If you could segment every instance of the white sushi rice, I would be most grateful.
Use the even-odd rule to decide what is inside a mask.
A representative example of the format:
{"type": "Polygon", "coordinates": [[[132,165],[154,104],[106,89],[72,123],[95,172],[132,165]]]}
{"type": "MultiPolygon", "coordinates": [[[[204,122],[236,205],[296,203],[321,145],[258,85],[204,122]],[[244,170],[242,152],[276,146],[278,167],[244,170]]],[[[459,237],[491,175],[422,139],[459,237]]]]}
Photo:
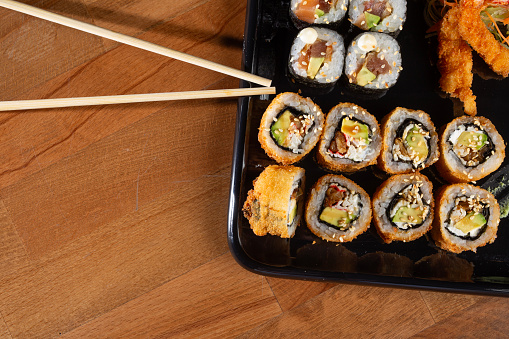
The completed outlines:
{"type": "Polygon", "coordinates": [[[355,79],[357,72],[364,62],[367,54],[372,51],[378,52],[378,57],[386,60],[390,68],[389,72],[383,74],[379,74],[376,79],[365,85],[364,88],[373,89],[384,89],[389,88],[395,85],[402,69],[402,58],[399,45],[396,40],[387,34],[366,32],[359,35],[354,39],[348,48],[345,60],[345,74],[350,78],[355,79]],[[373,49],[367,49],[365,44],[359,44],[359,40],[373,40],[377,41],[373,49]],[[365,35],[371,35],[367,39],[365,35]]]}
{"type": "Polygon", "coordinates": [[[309,81],[313,81],[322,84],[333,84],[338,80],[342,73],[343,69],[345,49],[343,37],[335,31],[329,29],[318,27],[309,27],[299,32],[292,45],[290,53],[289,66],[292,73],[303,78],[307,78],[307,67],[300,67],[298,61],[303,49],[309,42],[308,38],[309,34],[309,30],[314,30],[318,39],[326,41],[327,46],[332,46],[333,50],[331,61],[324,63],[315,77],[314,80],[309,79],[309,81]]]}
{"type": "MultiPolygon", "coordinates": [[[[375,27],[370,29],[374,32],[389,33],[401,31],[403,27],[402,27],[406,19],[407,4],[406,0],[387,0],[393,10],[391,14],[385,18],[380,21],[375,27]]],[[[356,22],[359,16],[363,14],[365,8],[364,4],[367,0],[351,0],[349,8],[349,19],[352,23],[356,22]]]]}

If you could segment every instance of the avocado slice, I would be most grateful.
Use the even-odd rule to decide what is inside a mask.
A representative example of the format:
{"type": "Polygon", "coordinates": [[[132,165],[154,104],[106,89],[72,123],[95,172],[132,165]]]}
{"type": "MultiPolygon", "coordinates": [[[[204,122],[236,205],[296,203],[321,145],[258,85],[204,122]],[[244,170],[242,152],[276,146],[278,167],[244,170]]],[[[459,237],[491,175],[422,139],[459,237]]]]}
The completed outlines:
{"type": "Polygon", "coordinates": [[[365,11],[364,13],[367,27],[369,28],[373,28],[374,27],[378,24],[380,20],[380,16],[375,15],[365,11]]]}
{"type": "Polygon", "coordinates": [[[356,81],[357,85],[362,86],[364,86],[375,79],[376,79],[376,75],[367,69],[365,65],[358,72],[356,77],[356,81]]]}
{"type": "Polygon", "coordinates": [[[486,220],[483,214],[472,211],[472,212],[468,213],[465,217],[458,221],[454,226],[456,228],[466,234],[471,231],[483,226],[486,224],[486,220]]]}
{"type": "Polygon", "coordinates": [[[413,128],[408,131],[405,141],[409,149],[410,147],[408,154],[414,152],[417,158],[421,161],[427,158],[429,153],[429,148],[424,136],[419,131],[418,127],[414,126],[413,128]]]}
{"type": "Polygon", "coordinates": [[[397,210],[395,215],[393,216],[392,221],[393,223],[399,222],[413,224],[419,224],[423,222],[424,210],[422,210],[418,208],[412,208],[408,206],[402,206],[397,210]]]}
{"type": "Polygon", "coordinates": [[[319,71],[325,59],[324,57],[311,57],[309,61],[307,71],[307,75],[310,79],[314,79],[316,75],[319,71]]]}
{"type": "Polygon", "coordinates": [[[346,211],[340,210],[330,207],[326,207],[319,216],[320,220],[337,227],[343,227],[348,224],[353,220],[353,216],[349,215],[346,211]]]}
{"type": "Polygon", "coordinates": [[[318,17],[322,17],[325,13],[324,11],[318,8],[315,9],[315,13],[318,17]]]}
{"type": "Polygon", "coordinates": [[[487,136],[485,133],[481,133],[473,131],[466,131],[461,133],[457,140],[457,145],[467,148],[469,147],[475,150],[478,150],[482,148],[485,144],[487,140],[487,136]],[[477,139],[476,141],[474,138],[475,136],[477,139]]]}
{"type": "Polygon", "coordinates": [[[291,210],[288,216],[287,224],[290,225],[292,224],[297,214],[297,200],[292,198],[290,202],[291,210]]]}
{"type": "Polygon", "coordinates": [[[364,139],[367,145],[369,142],[369,127],[365,124],[359,122],[345,117],[342,121],[341,132],[348,135],[352,138],[360,140],[360,139],[364,139]]]}
{"type": "Polygon", "coordinates": [[[272,124],[271,128],[271,132],[272,136],[279,146],[284,146],[285,141],[287,138],[289,132],[288,131],[290,125],[292,114],[289,110],[287,110],[281,114],[277,120],[277,121],[272,124]]]}

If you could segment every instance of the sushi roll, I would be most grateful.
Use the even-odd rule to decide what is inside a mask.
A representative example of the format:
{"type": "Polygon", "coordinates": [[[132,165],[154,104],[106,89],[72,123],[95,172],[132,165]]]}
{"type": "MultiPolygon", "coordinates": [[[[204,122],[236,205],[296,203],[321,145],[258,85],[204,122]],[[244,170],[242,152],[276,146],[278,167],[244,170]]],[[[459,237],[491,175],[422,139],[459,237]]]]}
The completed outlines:
{"type": "Polygon", "coordinates": [[[464,251],[471,251],[476,252],[476,249],[489,243],[493,243],[496,239],[500,215],[499,205],[493,195],[489,192],[481,188],[468,184],[452,184],[441,188],[436,195],[437,207],[435,213],[435,219],[433,227],[431,231],[431,235],[437,246],[445,250],[455,253],[460,253],[464,251]]]}
{"type": "Polygon", "coordinates": [[[406,18],[407,5],[406,0],[351,0],[349,8],[349,20],[353,26],[365,31],[372,31],[391,34],[395,35],[401,31],[406,18]]]}
{"type": "Polygon", "coordinates": [[[348,0],[292,0],[290,4],[290,17],[297,28],[301,28],[311,24],[316,24],[338,26],[345,16],[348,8],[348,0]]]}
{"type": "Polygon", "coordinates": [[[322,177],[315,183],[310,193],[306,204],[305,217],[308,228],[316,235],[324,240],[335,242],[350,242],[369,228],[371,218],[370,199],[367,193],[359,186],[352,181],[340,175],[334,175],[330,174],[322,177]]]}
{"type": "Polygon", "coordinates": [[[336,32],[329,29],[317,27],[309,27],[300,31],[294,40],[291,48],[289,60],[289,70],[291,75],[299,82],[312,87],[333,87],[342,74],[345,51],[343,37],[336,32]]]}
{"type": "Polygon", "coordinates": [[[318,163],[325,168],[337,172],[352,172],[376,163],[381,147],[381,140],[380,129],[376,118],[361,107],[351,103],[341,103],[331,109],[327,116],[324,131],[319,143],[318,150],[316,158],[318,163]]]}
{"type": "Polygon", "coordinates": [[[324,117],[318,105],[314,104],[311,99],[302,97],[296,93],[285,92],[276,96],[264,113],[261,120],[258,137],[260,143],[267,155],[281,164],[285,165],[292,164],[300,160],[311,151],[318,141],[322,132],[324,121],[324,117]]]}
{"type": "Polygon", "coordinates": [[[378,166],[386,172],[391,174],[408,173],[428,167],[438,160],[439,153],[438,146],[438,135],[429,115],[421,110],[414,110],[398,107],[386,116],[384,118],[382,122],[382,131],[383,145],[381,153],[378,159],[378,166]]]}
{"type": "Polygon", "coordinates": [[[372,205],[374,217],[374,224],[379,235],[385,243],[390,243],[393,241],[401,241],[405,242],[415,240],[428,232],[432,225],[434,204],[432,192],[432,184],[427,177],[417,172],[412,174],[400,174],[392,176],[378,187],[373,197],[372,205]]]}
{"type": "Polygon", "coordinates": [[[440,156],[436,165],[440,174],[443,178],[451,183],[456,183],[476,181],[485,177],[499,168],[503,161],[505,156],[505,144],[503,138],[497,131],[494,125],[486,118],[478,116],[474,117],[470,116],[463,116],[455,119],[446,126],[441,133],[440,138],[440,156]]]}
{"type": "Polygon", "coordinates": [[[399,45],[395,39],[385,34],[379,33],[360,33],[351,43],[348,49],[345,61],[345,74],[352,87],[362,92],[373,93],[384,93],[396,84],[399,74],[402,69],[402,59],[399,45]]]}
{"type": "Polygon", "coordinates": [[[291,166],[286,166],[270,165],[253,182],[254,187],[249,191],[243,207],[243,211],[244,215],[249,221],[251,228],[256,235],[261,236],[268,234],[274,235],[283,238],[289,238],[293,237],[301,219],[303,208],[305,180],[305,172],[302,168],[291,166]]]}

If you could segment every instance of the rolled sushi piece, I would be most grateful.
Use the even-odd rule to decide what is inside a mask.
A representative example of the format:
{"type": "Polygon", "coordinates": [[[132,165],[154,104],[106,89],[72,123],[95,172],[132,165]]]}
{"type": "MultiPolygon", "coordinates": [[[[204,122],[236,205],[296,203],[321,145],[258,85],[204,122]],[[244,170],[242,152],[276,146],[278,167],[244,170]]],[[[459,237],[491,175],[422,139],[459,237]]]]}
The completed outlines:
{"type": "Polygon", "coordinates": [[[436,194],[437,208],[435,212],[435,220],[430,234],[438,247],[454,253],[460,253],[464,251],[471,251],[476,252],[477,248],[495,241],[497,234],[498,226],[500,219],[500,211],[498,203],[492,194],[486,190],[472,185],[471,184],[454,184],[442,187],[436,194]]]}
{"type": "Polygon", "coordinates": [[[366,32],[359,35],[353,40],[348,48],[345,63],[345,73],[349,82],[353,87],[365,92],[383,92],[395,85],[402,69],[402,59],[399,45],[395,39],[387,34],[366,32]]]}
{"type": "Polygon", "coordinates": [[[398,33],[403,29],[403,25],[406,19],[407,4],[406,0],[351,0],[349,8],[349,20],[351,24],[360,29],[366,31],[370,31],[393,34],[394,35],[398,33]]]}
{"type": "Polygon", "coordinates": [[[289,70],[291,75],[298,81],[306,85],[314,87],[332,87],[342,75],[345,51],[343,37],[333,30],[313,26],[315,27],[308,27],[300,31],[294,40],[291,48],[289,60],[289,70]]]}
{"type": "Polygon", "coordinates": [[[341,103],[331,109],[327,116],[324,131],[319,143],[316,159],[321,166],[332,171],[341,172],[352,172],[376,163],[382,145],[381,140],[380,128],[375,117],[359,106],[351,103],[341,103]]]}
{"type": "Polygon", "coordinates": [[[497,170],[504,160],[505,154],[505,144],[503,139],[489,119],[479,116],[462,116],[451,121],[443,130],[440,136],[440,156],[436,165],[439,172],[442,177],[451,183],[456,183],[476,181],[485,177],[489,174],[497,170]]]}
{"type": "Polygon", "coordinates": [[[338,26],[345,16],[348,8],[348,0],[292,0],[290,4],[290,17],[297,28],[301,28],[311,24],[329,25],[338,26]]]}
{"type": "Polygon", "coordinates": [[[393,241],[401,241],[405,242],[412,241],[422,236],[429,231],[432,226],[434,202],[432,192],[432,184],[426,176],[417,172],[412,174],[400,174],[392,176],[378,187],[373,197],[372,205],[374,217],[374,224],[379,235],[385,243],[390,243],[393,241]]]}
{"type": "Polygon", "coordinates": [[[311,99],[302,97],[296,93],[286,92],[276,96],[264,113],[261,120],[258,137],[260,143],[267,155],[281,164],[285,165],[292,164],[300,160],[311,151],[318,141],[322,132],[325,118],[319,106],[314,103],[311,99]]]}
{"type": "Polygon", "coordinates": [[[423,111],[397,107],[383,119],[382,124],[383,147],[380,155],[378,159],[378,166],[386,172],[391,174],[408,173],[423,169],[430,166],[437,161],[439,156],[438,141],[438,135],[429,115],[423,111]]]}
{"type": "Polygon", "coordinates": [[[315,235],[327,241],[338,242],[350,242],[369,228],[371,217],[370,199],[367,193],[362,188],[352,181],[340,175],[334,175],[330,174],[322,177],[315,183],[310,193],[306,204],[305,215],[307,226],[315,235]]]}
{"type": "Polygon", "coordinates": [[[294,236],[296,229],[300,222],[303,211],[304,194],[305,184],[305,170],[301,168],[293,166],[286,166],[270,165],[253,182],[253,188],[249,191],[243,207],[244,216],[249,220],[250,226],[254,233],[259,236],[263,236],[267,234],[278,236],[282,238],[290,238],[294,236]]]}

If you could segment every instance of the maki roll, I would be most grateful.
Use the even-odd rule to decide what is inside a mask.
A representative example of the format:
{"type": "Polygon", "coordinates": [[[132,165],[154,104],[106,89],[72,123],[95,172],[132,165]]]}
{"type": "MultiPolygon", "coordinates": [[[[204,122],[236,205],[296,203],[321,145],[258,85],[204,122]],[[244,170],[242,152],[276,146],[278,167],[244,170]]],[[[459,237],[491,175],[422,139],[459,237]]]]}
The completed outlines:
{"type": "Polygon", "coordinates": [[[380,129],[376,118],[364,109],[354,104],[348,103],[342,103],[332,108],[327,116],[323,135],[320,141],[316,158],[318,163],[325,168],[333,171],[352,172],[363,168],[370,165],[375,164],[381,148],[381,142],[380,129]]]}
{"type": "Polygon", "coordinates": [[[349,8],[349,21],[355,26],[365,31],[374,31],[378,32],[396,34],[403,29],[403,25],[406,19],[406,13],[407,7],[406,0],[351,0],[349,8]]]}
{"type": "Polygon", "coordinates": [[[374,223],[378,233],[385,243],[390,243],[393,241],[411,241],[416,239],[428,232],[432,225],[434,205],[432,191],[432,184],[427,177],[417,172],[413,174],[401,174],[392,176],[378,187],[373,197],[372,205],[374,216],[374,223]]]}
{"type": "Polygon", "coordinates": [[[443,130],[440,136],[440,157],[437,163],[437,167],[442,177],[452,183],[456,183],[476,181],[483,178],[498,169],[505,157],[505,145],[503,139],[494,126],[487,118],[481,117],[462,116],[453,120],[443,130]]]}
{"type": "Polygon", "coordinates": [[[309,98],[304,98],[294,93],[286,92],[280,94],[273,100],[264,113],[261,120],[258,137],[260,143],[267,155],[281,164],[286,165],[294,163],[300,160],[311,151],[318,141],[323,130],[324,117],[318,105],[314,104],[309,98]]]}
{"type": "Polygon", "coordinates": [[[347,242],[351,241],[368,229],[371,219],[370,199],[367,193],[359,186],[352,181],[340,175],[334,175],[330,174],[322,177],[315,183],[309,195],[306,205],[305,216],[308,228],[316,235],[324,240],[335,242],[347,242]]]}
{"type": "Polygon", "coordinates": [[[345,73],[348,78],[348,82],[353,85],[353,87],[369,93],[385,93],[385,91],[395,85],[402,69],[401,65],[402,61],[399,45],[395,39],[385,34],[379,33],[362,33],[353,40],[348,48],[347,55],[345,61],[345,73]]]}
{"type": "Polygon", "coordinates": [[[270,165],[253,182],[254,188],[248,192],[248,195],[243,207],[244,216],[248,219],[251,227],[254,233],[259,236],[263,236],[267,234],[275,235],[284,238],[292,238],[301,218],[304,198],[305,172],[302,168],[291,166],[286,166],[270,165]]]}
{"type": "Polygon", "coordinates": [[[341,76],[343,68],[345,50],[342,36],[336,32],[325,28],[315,27],[309,27],[300,31],[294,40],[291,48],[289,62],[289,70],[291,75],[298,81],[304,84],[314,87],[332,87],[341,76]]]}
{"type": "Polygon", "coordinates": [[[297,28],[301,28],[310,24],[315,24],[332,25],[337,26],[345,16],[348,8],[348,0],[292,0],[290,4],[290,16],[297,28]]]}
{"type": "Polygon", "coordinates": [[[475,252],[478,247],[494,242],[496,238],[498,226],[500,219],[499,205],[493,195],[489,192],[481,188],[467,184],[453,184],[441,188],[436,194],[437,208],[435,212],[435,221],[431,231],[431,235],[437,246],[445,250],[456,253],[460,253],[469,250],[475,252]]]}
{"type": "Polygon", "coordinates": [[[429,115],[421,110],[414,110],[398,107],[386,116],[382,122],[383,147],[380,155],[378,159],[378,165],[381,169],[390,174],[407,173],[426,168],[438,160],[439,153],[438,146],[438,135],[429,115]]]}

